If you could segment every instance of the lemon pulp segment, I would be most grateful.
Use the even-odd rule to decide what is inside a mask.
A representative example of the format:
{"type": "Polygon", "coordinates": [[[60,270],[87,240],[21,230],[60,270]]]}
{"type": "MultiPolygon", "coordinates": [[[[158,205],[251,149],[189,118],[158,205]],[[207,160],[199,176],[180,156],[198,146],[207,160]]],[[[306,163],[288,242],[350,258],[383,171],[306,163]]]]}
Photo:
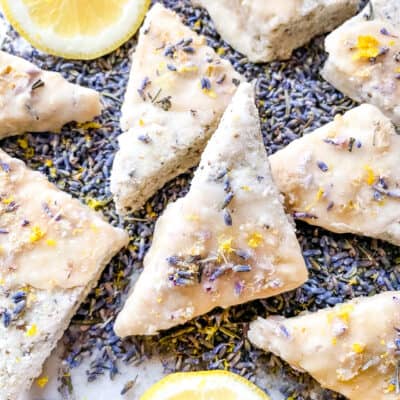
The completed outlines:
{"type": "Polygon", "coordinates": [[[35,47],[43,51],[54,55],[72,59],[91,59],[99,57],[116,49],[131,37],[136,32],[143,20],[151,0],[0,0],[1,5],[5,15],[10,23],[18,32],[23,37],[35,47]]]}
{"type": "Polygon", "coordinates": [[[39,27],[46,28],[51,28],[55,33],[63,36],[86,35],[94,35],[102,31],[103,27],[111,24],[120,18],[124,8],[124,6],[129,0],[24,0],[28,13],[33,22],[39,27]]]}

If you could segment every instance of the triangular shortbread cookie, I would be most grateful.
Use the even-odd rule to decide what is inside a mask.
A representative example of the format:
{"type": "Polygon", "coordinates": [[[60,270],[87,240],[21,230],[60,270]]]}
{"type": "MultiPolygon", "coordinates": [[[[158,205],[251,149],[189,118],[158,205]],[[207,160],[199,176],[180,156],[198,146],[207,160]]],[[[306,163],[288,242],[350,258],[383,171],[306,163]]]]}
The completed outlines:
{"type": "Polygon", "coordinates": [[[291,0],[277,1],[255,0],[248,1],[238,0],[194,0],[194,3],[206,8],[214,22],[220,35],[237,50],[244,54],[253,62],[266,62],[278,59],[289,59],[293,50],[305,44],[315,36],[331,30],[356,13],[359,0],[315,0],[311,2],[303,0],[291,0]]]}
{"type": "Polygon", "coordinates": [[[382,239],[400,246],[400,175],[398,165],[400,146],[400,138],[389,119],[382,114],[376,107],[369,105],[362,105],[340,116],[336,116],[334,121],[290,144],[270,157],[271,168],[275,182],[286,198],[287,209],[297,217],[310,223],[338,233],[352,233],[382,239]]]}
{"type": "Polygon", "coordinates": [[[119,336],[139,334],[149,334],[181,324],[216,307],[226,307],[256,299],[275,295],[299,287],[307,278],[307,273],[294,230],[283,211],[278,192],[271,178],[267,157],[261,136],[258,113],[254,103],[254,90],[250,84],[244,83],[239,88],[218,129],[209,142],[193,179],[190,191],[185,197],[170,205],[157,222],[152,246],[144,261],[144,270],[116,321],[115,330],[119,336]]]}
{"type": "Polygon", "coordinates": [[[367,21],[359,15],[333,32],[326,38],[325,45],[326,51],[330,54],[321,73],[324,78],[343,93],[356,101],[369,103],[378,107],[397,124],[400,124],[400,29],[393,26],[389,21],[382,19],[367,21]]]}
{"type": "Polygon", "coordinates": [[[398,400],[400,395],[398,391],[399,373],[398,369],[400,342],[400,292],[388,292],[366,298],[359,298],[332,308],[287,319],[280,317],[271,317],[265,320],[260,318],[250,325],[249,339],[256,346],[281,357],[295,369],[308,372],[324,387],[339,392],[351,400],[398,400]]]}
{"type": "Polygon", "coordinates": [[[166,9],[160,4],[156,4],[150,11],[141,30],[139,41],[133,56],[133,65],[122,111],[121,125],[123,130],[131,129],[119,137],[120,149],[116,156],[112,170],[111,187],[118,211],[122,213],[140,208],[144,202],[169,180],[197,164],[208,139],[215,130],[221,116],[232,97],[241,78],[228,61],[221,59],[206,43],[206,39],[198,35],[183,24],[176,14],[166,9]]]}
{"type": "Polygon", "coordinates": [[[15,399],[30,386],[33,379],[40,374],[44,362],[69,324],[71,318],[89,291],[96,283],[104,267],[110,260],[128,241],[128,235],[123,231],[113,227],[103,220],[101,216],[57,188],[42,175],[27,168],[22,161],[10,157],[0,150],[0,399],[15,399]]]}
{"type": "Polygon", "coordinates": [[[19,57],[0,51],[0,139],[9,136],[26,132],[59,131],[64,124],[71,121],[82,122],[89,121],[101,113],[102,106],[98,92],[68,82],[59,73],[41,70],[33,64],[19,57]]]}

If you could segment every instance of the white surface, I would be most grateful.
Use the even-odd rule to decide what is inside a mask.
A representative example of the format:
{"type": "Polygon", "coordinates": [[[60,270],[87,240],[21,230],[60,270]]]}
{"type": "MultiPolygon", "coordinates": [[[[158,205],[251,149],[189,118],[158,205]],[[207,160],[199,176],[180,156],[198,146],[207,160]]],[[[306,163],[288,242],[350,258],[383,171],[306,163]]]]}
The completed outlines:
{"type": "MultiPolygon", "coordinates": [[[[93,382],[87,382],[86,370],[88,366],[87,361],[77,368],[71,370],[71,376],[74,389],[74,393],[71,398],[75,400],[111,400],[115,399],[136,400],[140,398],[144,391],[163,376],[163,368],[160,359],[147,360],[138,366],[127,366],[121,365],[121,374],[118,374],[112,382],[107,373],[93,382]],[[137,375],[136,385],[123,396],[120,393],[127,381],[134,380],[137,375]]],[[[21,400],[61,400],[62,396],[57,390],[59,383],[57,379],[58,371],[61,361],[57,354],[61,351],[60,347],[51,357],[46,364],[43,372],[41,376],[47,376],[49,380],[48,384],[42,390],[35,382],[30,392],[24,396],[21,400]]]]}
{"type": "MultiPolygon", "coordinates": [[[[164,376],[161,359],[155,358],[143,362],[137,366],[125,366],[121,367],[121,374],[118,374],[112,382],[107,374],[99,377],[95,382],[87,383],[86,370],[88,366],[88,362],[82,364],[81,366],[71,370],[72,381],[74,388],[74,393],[71,399],[76,400],[139,400],[141,395],[153,384],[164,376]],[[137,375],[136,385],[123,396],[120,393],[127,381],[134,380],[137,375]]],[[[63,350],[59,347],[53,354],[46,364],[42,376],[47,376],[49,381],[45,388],[40,389],[35,382],[30,392],[24,396],[19,400],[64,400],[57,389],[59,383],[57,379],[58,370],[61,364],[61,361],[58,355],[63,350]]],[[[275,389],[280,383],[268,376],[267,371],[259,370],[257,374],[258,375],[257,384],[263,388],[268,388],[272,400],[284,400],[284,397],[275,389]]]]}

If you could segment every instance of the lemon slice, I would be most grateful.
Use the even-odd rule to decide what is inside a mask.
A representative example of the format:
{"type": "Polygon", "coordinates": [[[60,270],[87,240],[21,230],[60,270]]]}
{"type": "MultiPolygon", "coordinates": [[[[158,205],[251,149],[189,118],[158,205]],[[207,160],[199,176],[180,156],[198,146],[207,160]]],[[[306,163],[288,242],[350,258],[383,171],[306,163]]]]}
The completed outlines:
{"type": "Polygon", "coordinates": [[[239,400],[270,400],[270,397],[265,394],[262,390],[246,379],[238,375],[224,371],[203,371],[205,372],[182,373],[173,374],[166,377],[150,388],[139,400],[239,400]]]}
{"type": "Polygon", "coordinates": [[[130,38],[138,29],[150,4],[150,0],[0,0],[4,13],[14,28],[35,47],[47,53],[72,59],[93,59],[113,51],[130,38]]]}

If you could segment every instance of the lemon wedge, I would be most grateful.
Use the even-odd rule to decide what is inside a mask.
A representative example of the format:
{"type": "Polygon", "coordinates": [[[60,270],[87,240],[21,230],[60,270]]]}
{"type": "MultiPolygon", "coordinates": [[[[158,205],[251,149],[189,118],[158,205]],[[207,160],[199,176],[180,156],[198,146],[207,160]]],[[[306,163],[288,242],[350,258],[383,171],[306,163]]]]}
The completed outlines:
{"type": "Polygon", "coordinates": [[[0,0],[3,12],[13,27],[27,40],[35,47],[47,53],[71,59],[94,59],[115,50],[132,36],[138,29],[150,4],[150,0],[0,0]]]}
{"type": "Polygon", "coordinates": [[[139,400],[222,400],[270,400],[270,397],[265,394],[262,390],[246,379],[236,374],[224,371],[203,371],[205,372],[179,373],[169,375],[150,388],[139,400]]]}

